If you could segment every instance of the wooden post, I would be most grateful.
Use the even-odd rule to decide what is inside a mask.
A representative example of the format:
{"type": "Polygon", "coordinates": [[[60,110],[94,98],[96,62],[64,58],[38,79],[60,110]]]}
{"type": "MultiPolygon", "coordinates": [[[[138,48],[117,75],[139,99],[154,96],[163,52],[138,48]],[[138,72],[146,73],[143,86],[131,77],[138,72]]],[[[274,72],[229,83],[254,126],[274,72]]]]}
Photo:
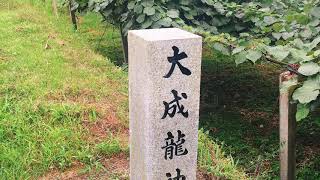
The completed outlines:
{"type": "Polygon", "coordinates": [[[296,109],[296,104],[291,100],[291,96],[295,86],[284,87],[285,82],[294,78],[298,78],[294,75],[291,75],[290,72],[285,72],[280,75],[280,96],[279,100],[280,116],[280,170],[280,174],[281,180],[295,180],[295,167],[296,163],[295,150],[295,137],[296,121],[295,117],[296,109]]]}

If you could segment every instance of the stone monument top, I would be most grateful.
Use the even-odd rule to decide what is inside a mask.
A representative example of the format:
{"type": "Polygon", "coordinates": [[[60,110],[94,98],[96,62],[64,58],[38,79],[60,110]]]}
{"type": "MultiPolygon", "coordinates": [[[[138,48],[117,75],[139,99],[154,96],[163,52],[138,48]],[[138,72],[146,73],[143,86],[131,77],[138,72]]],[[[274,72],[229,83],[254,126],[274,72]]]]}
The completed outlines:
{"type": "Polygon", "coordinates": [[[176,28],[165,28],[161,29],[152,29],[136,30],[132,30],[128,33],[139,37],[145,40],[146,41],[159,41],[168,40],[183,39],[187,39],[200,38],[202,37],[180,29],[176,28]]]}

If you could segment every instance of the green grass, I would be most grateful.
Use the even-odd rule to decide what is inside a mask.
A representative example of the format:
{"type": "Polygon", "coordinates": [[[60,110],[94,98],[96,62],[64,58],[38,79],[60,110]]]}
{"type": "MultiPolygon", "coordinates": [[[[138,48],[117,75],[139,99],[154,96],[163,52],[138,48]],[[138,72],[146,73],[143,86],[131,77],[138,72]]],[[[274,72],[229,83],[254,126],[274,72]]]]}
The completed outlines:
{"type": "Polygon", "coordinates": [[[125,152],[128,156],[129,154],[129,148],[128,146],[124,147],[123,146],[120,141],[117,137],[112,137],[114,136],[110,135],[109,139],[105,140],[106,141],[101,142],[95,146],[95,151],[99,154],[103,156],[111,156],[115,154],[120,154],[118,153],[125,152]]]}
{"type": "MultiPolygon", "coordinates": [[[[86,166],[81,173],[88,174],[95,172],[102,174],[106,173],[101,159],[122,153],[128,157],[128,145],[121,141],[121,129],[128,129],[128,75],[125,67],[121,67],[123,57],[118,29],[100,22],[102,17],[92,13],[80,18],[79,31],[74,31],[65,12],[61,11],[59,18],[52,16],[50,4],[35,0],[0,0],[0,153],[0,179],[34,179],[57,168],[64,171],[80,162],[86,166]],[[115,127],[106,130],[107,136],[96,141],[91,139],[92,133],[90,128],[107,118],[111,114],[115,114],[120,123],[115,127]],[[47,42],[50,48],[44,49],[47,42]]],[[[215,52],[205,46],[202,71],[200,126],[198,156],[198,168],[203,172],[225,179],[279,179],[279,164],[278,153],[279,149],[278,118],[278,106],[277,102],[278,90],[277,77],[280,71],[269,65],[243,65],[236,67],[233,60],[215,52]]],[[[299,179],[320,179],[320,146],[317,140],[320,134],[319,127],[314,121],[308,120],[298,124],[297,170],[299,179]]],[[[111,179],[129,178],[116,172],[109,172],[111,179]]]]}
{"type": "Polygon", "coordinates": [[[228,155],[223,151],[222,150],[223,144],[219,144],[219,143],[212,140],[209,136],[209,131],[205,132],[204,132],[202,128],[199,132],[198,158],[198,164],[199,168],[203,170],[208,174],[212,174],[217,177],[223,177],[229,179],[248,179],[248,176],[245,174],[244,169],[240,169],[238,166],[237,161],[236,163],[232,157],[233,156],[228,155]]]}
{"type": "MultiPolygon", "coordinates": [[[[54,167],[64,170],[77,161],[88,164],[93,163],[98,154],[95,150],[95,144],[85,139],[91,134],[83,125],[84,120],[93,123],[111,111],[116,111],[124,126],[127,124],[127,104],[126,100],[127,92],[127,73],[120,68],[115,67],[111,61],[96,53],[91,48],[88,40],[91,35],[80,32],[76,33],[72,30],[66,17],[55,18],[46,12],[22,2],[1,0],[0,15],[0,126],[0,179],[27,179],[40,176],[54,167]],[[45,50],[45,45],[48,41],[50,48],[45,50]],[[10,3],[10,10],[7,5],[2,5],[10,3]]],[[[123,150],[110,151],[103,149],[107,154],[117,153],[123,150]]]]}

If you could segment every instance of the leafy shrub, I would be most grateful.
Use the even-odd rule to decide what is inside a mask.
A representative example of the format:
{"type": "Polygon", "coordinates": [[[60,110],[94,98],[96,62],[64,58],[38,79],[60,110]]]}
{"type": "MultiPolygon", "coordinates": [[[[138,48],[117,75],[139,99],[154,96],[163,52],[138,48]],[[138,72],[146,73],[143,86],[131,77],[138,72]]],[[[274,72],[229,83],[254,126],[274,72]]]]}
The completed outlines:
{"type": "Polygon", "coordinates": [[[294,92],[292,98],[299,103],[297,115],[297,120],[303,119],[308,115],[310,111],[316,110],[320,104],[320,98],[318,98],[320,91],[320,68],[319,64],[320,50],[317,45],[320,43],[320,11],[319,0],[275,0],[253,1],[193,0],[179,0],[175,1],[169,0],[77,0],[73,6],[82,12],[93,11],[99,12],[105,20],[121,28],[124,51],[127,59],[127,31],[131,29],[139,29],[169,27],[180,27],[201,35],[205,37],[205,42],[217,50],[226,55],[233,55],[237,65],[245,62],[256,63],[263,61],[275,63],[301,77],[301,81],[296,81],[290,82],[298,87],[294,92]]]}

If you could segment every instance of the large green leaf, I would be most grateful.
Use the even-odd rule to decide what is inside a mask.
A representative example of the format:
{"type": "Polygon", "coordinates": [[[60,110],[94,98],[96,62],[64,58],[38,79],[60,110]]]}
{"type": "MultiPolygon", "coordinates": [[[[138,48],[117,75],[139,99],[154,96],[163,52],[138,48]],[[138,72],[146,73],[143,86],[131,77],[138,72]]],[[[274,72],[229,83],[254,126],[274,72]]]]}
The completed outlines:
{"type": "Polygon", "coordinates": [[[308,77],[308,79],[303,82],[303,87],[308,88],[315,90],[319,89],[320,91],[320,75],[318,75],[314,77],[308,77]]]}
{"type": "Polygon", "coordinates": [[[213,48],[221,52],[222,54],[226,55],[230,55],[230,49],[225,46],[224,44],[220,43],[214,43],[213,48]]]}
{"type": "Polygon", "coordinates": [[[155,14],[155,8],[151,7],[145,7],[144,9],[144,13],[149,16],[151,16],[155,14]]]}
{"type": "Polygon", "coordinates": [[[149,28],[153,23],[154,22],[150,19],[148,19],[142,23],[141,28],[144,29],[149,28]]]}
{"type": "Polygon", "coordinates": [[[300,121],[307,117],[310,111],[309,107],[307,105],[303,104],[298,104],[297,107],[296,120],[299,121],[300,121]]]}
{"type": "Polygon", "coordinates": [[[161,19],[162,17],[163,16],[159,13],[157,13],[152,16],[151,17],[151,18],[153,21],[157,21],[161,19]]]}
{"type": "Polygon", "coordinates": [[[303,87],[299,88],[294,92],[292,97],[293,97],[294,100],[298,100],[301,103],[308,103],[316,99],[319,93],[319,90],[314,90],[306,88],[301,88],[303,87]]]}
{"type": "Polygon", "coordinates": [[[236,65],[238,65],[243,63],[248,59],[246,58],[247,52],[245,51],[243,51],[235,55],[235,61],[236,65]]]}
{"type": "Polygon", "coordinates": [[[310,76],[316,74],[320,71],[320,67],[317,63],[311,62],[307,62],[309,63],[305,63],[300,66],[298,70],[298,72],[306,76],[310,76]]]}
{"type": "Polygon", "coordinates": [[[260,51],[254,50],[249,50],[247,56],[246,54],[246,58],[253,62],[254,63],[262,57],[262,53],[260,51]]]}
{"type": "Polygon", "coordinates": [[[320,42],[320,36],[316,38],[312,41],[313,42],[303,45],[308,49],[306,50],[310,51],[315,48],[317,47],[320,42]]]}
{"type": "Polygon", "coordinates": [[[234,49],[233,48],[232,55],[237,54],[243,51],[244,49],[245,51],[245,47],[241,46],[238,47],[234,49]]]}
{"type": "Polygon", "coordinates": [[[275,39],[279,40],[282,36],[282,33],[277,33],[273,32],[272,35],[275,39]]]}
{"type": "Polygon", "coordinates": [[[290,53],[288,49],[288,48],[285,47],[280,45],[281,46],[270,47],[266,48],[267,52],[275,58],[276,60],[281,61],[285,59],[289,54],[290,53]]]}
{"type": "Polygon", "coordinates": [[[292,97],[294,100],[298,100],[300,103],[305,104],[317,99],[317,97],[319,93],[320,85],[319,80],[320,78],[316,77],[314,78],[310,78],[306,81],[303,84],[303,86],[295,90],[292,97]]]}
{"type": "Polygon", "coordinates": [[[282,32],[284,33],[280,33],[282,34],[282,38],[285,40],[286,40],[293,37],[295,34],[294,32],[282,32]]]}
{"type": "Polygon", "coordinates": [[[275,18],[271,16],[265,16],[264,19],[264,23],[265,21],[266,25],[271,25],[275,23],[276,22],[277,22],[276,18],[275,18]]]}
{"type": "Polygon", "coordinates": [[[306,51],[304,50],[297,49],[293,48],[290,48],[289,52],[290,51],[291,58],[292,57],[289,62],[292,63],[303,62],[307,62],[312,60],[312,57],[308,56],[306,51]]]}
{"type": "Polygon", "coordinates": [[[171,9],[173,10],[169,10],[167,13],[168,17],[173,18],[178,18],[179,16],[179,11],[175,9],[171,9]]]}
{"type": "Polygon", "coordinates": [[[135,1],[130,1],[128,4],[128,8],[129,10],[134,9],[135,5],[135,1]]]}
{"type": "Polygon", "coordinates": [[[164,27],[170,27],[172,24],[172,19],[168,17],[167,17],[165,18],[164,18],[158,21],[159,24],[164,27]]]}
{"type": "Polygon", "coordinates": [[[139,14],[143,12],[143,6],[141,5],[136,5],[134,8],[134,13],[135,13],[139,14]]]}
{"type": "Polygon", "coordinates": [[[145,18],[145,14],[141,14],[141,16],[140,14],[136,20],[139,24],[140,23],[144,22],[145,18]]]}
{"type": "Polygon", "coordinates": [[[143,0],[141,4],[145,7],[152,7],[154,4],[155,3],[154,0],[144,0],[144,2],[143,0]]]}

